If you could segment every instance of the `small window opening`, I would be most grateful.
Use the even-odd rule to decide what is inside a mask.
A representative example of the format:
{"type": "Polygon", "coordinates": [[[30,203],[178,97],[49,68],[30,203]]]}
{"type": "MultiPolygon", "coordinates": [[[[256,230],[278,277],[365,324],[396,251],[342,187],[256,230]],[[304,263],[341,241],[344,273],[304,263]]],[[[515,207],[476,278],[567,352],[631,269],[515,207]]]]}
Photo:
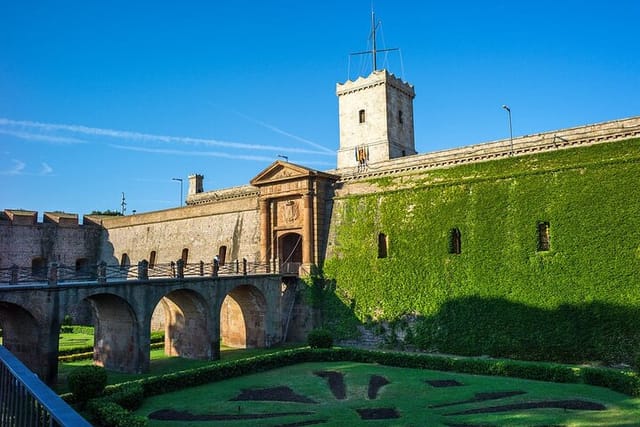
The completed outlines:
{"type": "Polygon", "coordinates": [[[78,272],[85,273],[89,271],[89,260],[86,258],[78,258],[75,263],[75,271],[78,272]]]}
{"type": "Polygon", "coordinates": [[[188,248],[184,248],[182,251],[181,260],[183,261],[184,265],[187,265],[188,261],[188,255],[189,251],[188,248]]]}
{"type": "Polygon", "coordinates": [[[398,120],[399,124],[403,124],[403,112],[404,111],[400,110],[398,112],[398,120]]]}
{"type": "Polygon", "coordinates": [[[149,268],[154,268],[156,263],[156,251],[151,251],[149,259],[149,268]]]}
{"type": "Polygon", "coordinates": [[[461,233],[458,228],[454,228],[450,230],[449,239],[449,254],[461,254],[461,233]]]}
{"type": "Polygon", "coordinates": [[[226,258],[227,246],[223,246],[220,246],[218,253],[219,263],[219,265],[224,265],[225,263],[226,258]]]}
{"type": "Polygon", "coordinates": [[[387,236],[383,233],[379,233],[378,238],[378,258],[386,258],[388,255],[388,245],[387,236]]]}
{"type": "Polygon", "coordinates": [[[365,111],[366,110],[363,109],[359,110],[359,123],[365,123],[365,111]]]}
{"type": "Polygon", "coordinates": [[[47,272],[47,260],[42,257],[37,257],[32,259],[31,268],[32,272],[32,276],[36,278],[46,278],[47,272]]]}
{"type": "Polygon", "coordinates": [[[537,226],[538,230],[538,240],[537,251],[550,251],[550,239],[549,222],[539,222],[537,226]]]}

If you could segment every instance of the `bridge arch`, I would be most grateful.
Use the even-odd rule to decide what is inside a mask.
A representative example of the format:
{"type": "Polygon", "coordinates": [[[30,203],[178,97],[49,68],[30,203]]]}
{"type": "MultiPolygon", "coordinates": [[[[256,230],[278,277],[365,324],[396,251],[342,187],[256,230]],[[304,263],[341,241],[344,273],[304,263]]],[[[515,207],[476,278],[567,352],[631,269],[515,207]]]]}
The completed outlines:
{"type": "Polygon", "coordinates": [[[107,369],[123,372],[141,372],[141,367],[140,361],[145,359],[140,350],[139,333],[140,325],[137,316],[128,301],[119,296],[107,293],[93,294],[86,298],[92,308],[94,319],[94,363],[107,369]]]}
{"type": "Polygon", "coordinates": [[[30,311],[19,305],[4,301],[0,303],[0,327],[2,330],[2,344],[24,363],[30,369],[38,374],[42,377],[44,367],[42,362],[43,356],[39,342],[42,328],[37,320],[30,311]]]}
{"type": "Polygon", "coordinates": [[[252,285],[239,285],[229,291],[222,302],[220,309],[220,338],[224,345],[235,348],[260,348],[268,346],[266,330],[267,301],[264,294],[256,287],[252,285]]]}
{"type": "Polygon", "coordinates": [[[156,307],[155,313],[161,308],[164,313],[165,347],[165,354],[193,359],[212,359],[217,352],[212,346],[217,344],[217,337],[212,340],[212,326],[210,306],[202,295],[195,291],[188,289],[178,289],[170,292],[162,297],[156,307]]]}

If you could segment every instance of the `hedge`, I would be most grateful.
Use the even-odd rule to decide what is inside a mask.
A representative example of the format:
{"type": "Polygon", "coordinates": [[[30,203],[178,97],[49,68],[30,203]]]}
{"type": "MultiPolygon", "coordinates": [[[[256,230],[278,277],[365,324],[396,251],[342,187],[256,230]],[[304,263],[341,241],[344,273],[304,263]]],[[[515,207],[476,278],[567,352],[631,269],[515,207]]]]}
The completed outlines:
{"type": "Polygon", "coordinates": [[[136,410],[141,404],[144,397],[158,395],[226,379],[306,362],[324,362],[347,361],[363,363],[375,363],[388,366],[446,371],[480,375],[501,376],[525,379],[566,383],[582,383],[597,386],[601,386],[636,397],[640,396],[640,378],[636,372],[603,368],[581,367],[547,363],[517,361],[500,359],[455,357],[418,353],[390,352],[348,348],[314,349],[302,348],[264,355],[233,361],[214,364],[204,367],[108,386],[105,392],[106,396],[89,401],[87,409],[93,418],[99,419],[103,427],[121,427],[126,426],[143,427],[148,424],[145,418],[133,415],[129,410],[136,410]]]}
{"type": "Polygon", "coordinates": [[[372,190],[336,197],[331,218],[336,241],[322,269],[327,284],[322,309],[326,327],[347,334],[370,320],[392,322],[408,315],[419,318],[411,334],[420,349],[444,353],[577,363],[588,361],[633,364],[640,353],[640,219],[640,139],[623,141],[428,171],[413,175],[359,182],[372,190]],[[549,223],[550,250],[538,251],[538,223],[549,223]],[[450,236],[453,229],[461,231],[461,254],[450,254],[450,236]],[[378,257],[378,233],[386,234],[387,257],[378,257]]]}

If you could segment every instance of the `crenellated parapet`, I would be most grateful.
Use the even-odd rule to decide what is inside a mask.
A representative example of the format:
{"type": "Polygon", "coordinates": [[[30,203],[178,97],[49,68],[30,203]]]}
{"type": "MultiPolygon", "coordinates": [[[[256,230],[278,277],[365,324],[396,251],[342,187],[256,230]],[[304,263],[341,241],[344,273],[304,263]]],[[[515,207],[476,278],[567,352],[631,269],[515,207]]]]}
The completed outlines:
{"type": "Polygon", "coordinates": [[[70,213],[58,211],[50,212],[44,212],[40,223],[38,220],[38,211],[15,209],[6,209],[0,213],[0,225],[25,226],[34,226],[38,225],[49,224],[60,227],[79,227],[83,225],[98,225],[91,221],[87,221],[87,216],[83,217],[83,224],[79,224],[79,215],[75,213],[70,213]]]}

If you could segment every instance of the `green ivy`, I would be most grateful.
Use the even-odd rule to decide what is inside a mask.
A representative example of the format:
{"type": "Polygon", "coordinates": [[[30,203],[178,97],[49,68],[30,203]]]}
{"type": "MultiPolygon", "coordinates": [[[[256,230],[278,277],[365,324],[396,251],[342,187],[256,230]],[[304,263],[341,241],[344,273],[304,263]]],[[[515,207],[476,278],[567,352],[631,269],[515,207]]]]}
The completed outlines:
{"type": "Polygon", "coordinates": [[[576,362],[587,360],[633,363],[640,350],[640,139],[626,141],[441,169],[384,181],[376,191],[337,198],[334,207],[336,245],[324,265],[325,280],[334,282],[333,298],[325,298],[326,310],[332,313],[332,321],[352,325],[354,316],[362,324],[369,318],[379,321],[393,321],[409,314],[419,316],[412,338],[420,348],[469,355],[483,355],[576,362]],[[538,252],[537,223],[549,222],[550,251],[538,252]],[[455,227],[461,232],[461,254],[449,254],[450,231],[455,227]],[[388,235],[388,257],[378,258],[378,232],[388,235]]]}

